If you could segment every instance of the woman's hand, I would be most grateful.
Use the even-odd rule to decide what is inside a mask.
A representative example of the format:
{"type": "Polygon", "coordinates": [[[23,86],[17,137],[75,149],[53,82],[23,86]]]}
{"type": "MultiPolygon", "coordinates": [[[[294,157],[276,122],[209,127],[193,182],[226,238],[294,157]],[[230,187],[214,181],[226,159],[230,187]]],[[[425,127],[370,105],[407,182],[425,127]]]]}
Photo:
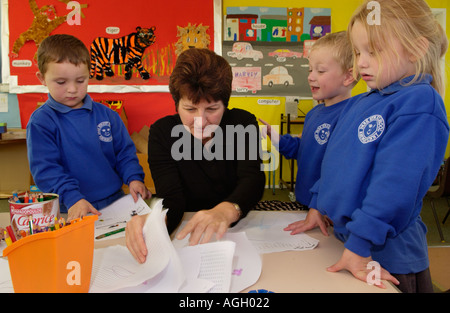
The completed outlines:
{"type": "Polygon", "coordinates": [[[318,210],[310,208],[305,219],[306,220],[301,220],[290,224],[283,230],[287,231],[291,231],[291,235],[293,235],[307,231],[312,229],[316,227],[319,227],[325,236],[329,236],[327,228],[330,224],[328,217],[322,215],[318,210]]]}
{"type": "Polygon", "coordinates": [[[136,260],[140,263],[144,263],[146,259],[148,252],[146,244],[144,240],[143,233],[143,229],[146,219],[148,215],[136,215],[131,218],[131,220],[127,223],[125,231],[126,241],[126,245],[130,252],[136,260]]]}
{"type": "Polygon", "coordinates": [[[233,204],[229,202],[223,202],[209,210],[203,210],[198,212],[193,216],[182,230],[178,234],[176,238],[180,240],[184,239],[190,233],[189,245],[195,245],[199,243],[205,243],[209,242],[214,234],[216,234],[216,239],[221,239],[228,229],[229,225],[239,220],[240,215],[233,204]]]}
{"type": "MultiPolygon", "coordinates": [[[[336,272],[340,271],[344,269],[349,271],[353,276],[362,281],[368,282],[368,276],[372,271],[372,266],[367,267],[368,263],[372,261],[372,257],[362,257],[358,255],[347,249],[345,249],[340,260],[335,264],[326,269],[331,272],[336,272]]],[[[385,280],[390,281],[396,285],[399,285],[399,281],[386,270],[380,266],[380,276],[374,280],[371,279],[374,285],[381,288],[386,288],[386,287],[381,280],[385,280]]]]}

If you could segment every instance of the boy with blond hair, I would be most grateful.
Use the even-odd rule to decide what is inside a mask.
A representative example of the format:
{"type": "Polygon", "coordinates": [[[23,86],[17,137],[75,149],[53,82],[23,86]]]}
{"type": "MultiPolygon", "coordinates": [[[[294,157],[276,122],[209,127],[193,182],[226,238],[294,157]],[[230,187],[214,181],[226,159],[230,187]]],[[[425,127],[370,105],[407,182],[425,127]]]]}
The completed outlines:
{"type": "MultiPolygon", "coordinates": [[[[311,197],[310,189],[319,178],[322,159],[330,136],[342,110],[351,96],[352,89],[357,83],[353,76],[353,62],[351,45],[346,33],[342,31],[326,35],[315,42],[310,52],[309,59],[309,69],[308,82],[310,86],[313,98],[320,103],[308,112],[306,116],[302,136],[293,136],[287,134],[280,137],[266,122],[259,120],[268,126],[267,131],[274,145],[286,159],[297,159],[298,170],[296,178],[295,191],[296,201],[309,208],[311,197]]],[[[297,227],[301,225],[304,221],[299,221],[289,225],[284,229],[292,234],[298,234],[297,227]]]]}

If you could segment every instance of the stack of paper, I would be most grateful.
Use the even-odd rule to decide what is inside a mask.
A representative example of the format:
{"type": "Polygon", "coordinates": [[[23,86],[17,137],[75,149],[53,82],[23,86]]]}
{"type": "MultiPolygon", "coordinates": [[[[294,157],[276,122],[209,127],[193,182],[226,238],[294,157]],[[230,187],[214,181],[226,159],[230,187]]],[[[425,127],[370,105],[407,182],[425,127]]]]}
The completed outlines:
{"type": "Polygon", "coordinates": [[[109,292],[124,288],[137,286],[154,277],[166,268],[172,256],[172,246],[164,223],[166,211],[162,212],[162,206],[160,202],[152,211],[149,215],[144,226],[144,238],[146,242],[149,256],[144,264],[139,264],[134,258],[125,246],[117,245],[102,249],[94,249],[94,255],[93,268],[90,292],[109,292]]]}
{"type": "Polygon", "coordinates": [[[162,211],[162,199],[154,205],[146,221],[143,231],[148,250],[148,254],[145,263],[139,264],[132,256],[126,247],[117,245],[102,249],[95,249],[90,292],[216,292],[238,292],[255,283],[259,278],[261,271],[261,258],[243,233],[227,234],[223,241],[193,246],[187,246],[183,243],[178,243],[178,249],[171,241],[164,222],[167,210],[162,211]]]}

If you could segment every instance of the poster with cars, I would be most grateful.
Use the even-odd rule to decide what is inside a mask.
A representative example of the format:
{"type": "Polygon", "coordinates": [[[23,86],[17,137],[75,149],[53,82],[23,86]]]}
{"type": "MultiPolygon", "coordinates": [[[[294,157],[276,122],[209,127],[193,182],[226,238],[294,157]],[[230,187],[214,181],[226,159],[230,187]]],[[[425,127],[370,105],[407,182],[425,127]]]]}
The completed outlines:
{"type": "Polygon", "coordinates": [[[323,8],[293,8],[271,7],[227,7],[223,20],[224,35],[223,33],[222,53],[233,68],[233,95],[238,96],[282,96],[299,95],[307,98],[312,96],[307,81],[309,69],[308,58],[309,52],[315,40],[331,32],[331,9],[323,8]]]}

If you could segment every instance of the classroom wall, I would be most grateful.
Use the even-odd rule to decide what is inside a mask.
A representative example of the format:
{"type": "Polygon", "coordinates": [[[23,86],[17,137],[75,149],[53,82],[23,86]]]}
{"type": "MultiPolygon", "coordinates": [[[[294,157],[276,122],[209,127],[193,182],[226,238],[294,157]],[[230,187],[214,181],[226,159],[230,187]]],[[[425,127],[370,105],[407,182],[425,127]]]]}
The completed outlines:
{"type": "MultiPolygon", "coordinates": [[[[354,11],[360,4],[363,0],[342,0],[338,1],[332,0],[287,0],[280,2],[265,0],[222,0],[224,12],[227,6],[262,6],[285,7],[316,7],[331,8],[332,22],[332,32],[347,30],[347,25],[354,11]]],[[[230,104],[230,108],[236,107],[245,109],[274,125],[280,125],[280,115],[285,112],[285,97],[232,97],[230,104]],[[258,104],[258,99],[272,99],[279,100],[279,104],[258,104]]],[[[0,121],[8,123],[8,127],[15,128],[25,127],[27,125],[22,125],[20,118],[20,110],[16,95],[5,94],[8,98],[8,112],[4,113],[0,112],[0,121]]],[[[435,8],[444,8],[448,10],[450,7],[450,1],[446,0],[426,0],[430,7],[435,8]]],[[[312,100],[302,100],[299,105],[300,109],[305,112],[312,108],[313,104],[312,100]]],[[[353,94],[358,94],[366,91],[366,86],[364,82],[360,82],[354,89],[353,94]]],[[[450,92],[447,92],[444,99],[446,104],[447,112],[450,112],[450,92]]],[[[447,34],[450,34],[450,14],[446,20],[446,28],[447,34]]],[[[450,52],[445,56],[447,70],[450,63],[450,52]]],[[[293,126],[293,133],[301,133],[301,127],[293,126]]],[[[449,148],[447,148],[446,158],[449,156],[449,148]]],[[[278,172],[275,178],[278,185],[278,172]]],[[[288,174],[287,167],[285,167],[286,177],[288,174]]],[[[449,83],[447,78],[447,89],[449,89],[449,83]]]]}

